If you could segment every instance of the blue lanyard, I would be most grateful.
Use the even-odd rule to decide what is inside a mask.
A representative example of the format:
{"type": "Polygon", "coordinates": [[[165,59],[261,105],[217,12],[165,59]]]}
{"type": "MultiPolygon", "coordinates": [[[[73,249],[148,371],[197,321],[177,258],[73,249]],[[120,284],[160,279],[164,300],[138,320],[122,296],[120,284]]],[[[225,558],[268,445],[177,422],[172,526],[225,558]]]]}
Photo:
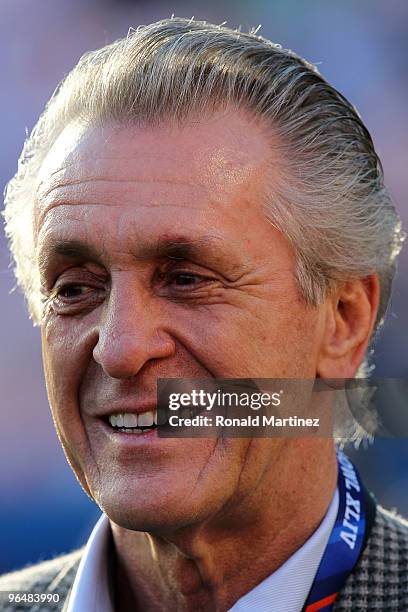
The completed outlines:
{"type": "Polygon", "coordinates": [[[356,564],[362,551],[366,533],[367,521],[365,502],[365,492],[356,469],[352,463],[343,452],[337,450],[338,468],[339,507],[336,520],[310,592],[304,607],[303,612],[330,611],[337,596],[356,564]]]}

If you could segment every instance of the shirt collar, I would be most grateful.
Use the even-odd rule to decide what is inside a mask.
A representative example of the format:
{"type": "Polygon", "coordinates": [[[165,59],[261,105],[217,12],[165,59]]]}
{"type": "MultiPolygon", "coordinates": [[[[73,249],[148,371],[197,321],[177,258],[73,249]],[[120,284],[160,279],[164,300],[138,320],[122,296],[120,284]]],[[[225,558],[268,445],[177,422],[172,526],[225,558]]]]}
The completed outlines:
{"type": "MultiPolygon", "coordinates": [[[[296,551],[289,559],[274,572],[235,603],[229,612],[251,612],[272,611],[298,612],[302,609],[311,587],[336,519],[339,503],[339,493],[336,489],[326,515],[317,529],[301,548],[296,551]]],[[[87,543],[72,587],[66,612],[114,612],[109,586],[108,573],[108,553],[110,542],[110,524],[106,515],[102,514],[95,526],[87,543]]]]}
{"type": "Polygon", "coordinates": [[[95,526],[88,540],[78,568],[69,598],[67,612],[114,612],[114,608],[111,599],[109,588],[108,569],[109,565],[108,560],[108,554],[110,542],[110,524],[106,515],[102,514],[95,526]]]}
{"type": "Polygon", "coordinates": [[[273,573],[235,603],[229,612],[263,612],[267,610],[271,612],[300,612],[304,605],[312,585],[336,520],[339,503],[339,493],[336,489],[326,515],[317,529],[303,545],[273,573]]]}

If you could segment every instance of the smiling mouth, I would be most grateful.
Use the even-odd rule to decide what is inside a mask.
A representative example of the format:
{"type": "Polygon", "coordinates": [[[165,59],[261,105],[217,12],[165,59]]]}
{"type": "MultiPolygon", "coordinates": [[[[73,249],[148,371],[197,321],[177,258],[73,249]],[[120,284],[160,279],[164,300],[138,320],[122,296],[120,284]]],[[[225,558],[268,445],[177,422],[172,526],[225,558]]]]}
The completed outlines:
{"type": "Polygon", "coordinates": [[[115,431],[122,433],[141,434],[157,429],[157,410],[153,411],[149,411],[141,413],[114,413],[104,418],[105,422],[115,431]]]}
{"type": "MultiPolygon", "coordinates": [[[[104,422],[114,431],[118,433],[123,433],[139,435],[148,433],[153,431],[160,427],[162,428],[168,425],[169,412],[164,407],[159,410],[152,410],[144,412],[124,413],[113,413],[102,418],[104,422]]],[[[201,406],[197,407],[183,407],[179,412],[179,414],[190,418],[198,415],[205,411],[205,407],[201,406]]]]}

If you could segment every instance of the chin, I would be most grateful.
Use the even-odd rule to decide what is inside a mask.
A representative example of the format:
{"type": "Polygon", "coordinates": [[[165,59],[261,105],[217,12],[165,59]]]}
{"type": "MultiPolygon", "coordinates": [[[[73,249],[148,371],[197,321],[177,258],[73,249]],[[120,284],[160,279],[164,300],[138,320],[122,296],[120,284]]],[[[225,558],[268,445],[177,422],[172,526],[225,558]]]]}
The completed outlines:
{"type": "Polygon", "coordinates": [[[193,500],[186,494],[186,490],[182,488],[177,492],[173,489],[164,490],[163,487],[141,493],[138,487],[132,494],[128,488],[126,492],[111,488],[107,491],[100,490],[98,497],[94,496],[96,503],[112,522],[122,528],[135,531],[154,532],[171,532],[204,521],[216,510],[215,505],[211,500],[193,500]]]}

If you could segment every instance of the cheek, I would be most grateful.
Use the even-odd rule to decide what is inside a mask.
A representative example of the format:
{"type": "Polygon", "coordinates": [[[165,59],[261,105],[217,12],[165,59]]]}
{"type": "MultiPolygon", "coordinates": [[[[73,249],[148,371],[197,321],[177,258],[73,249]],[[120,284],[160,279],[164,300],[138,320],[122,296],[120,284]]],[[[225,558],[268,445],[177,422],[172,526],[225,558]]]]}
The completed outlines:
{"type": "Polygon", "coordinates": [[[68,459],[77,475],[81,480],[78,466],[86,456],[88,446],[78,405],[78,389],[92,353],[93,337],[90,326],[83,321],[74,321],[51,315],[41,329],[42,346],[45,378],[50,405],[55,425],[68,459]]]}
{"type": "Polygon", "coordinates": [[[173,333],[192,355],[215,377],[240,377],[299,378],[314,377],[319,343],[318,316],[316,309],[308,307],[294,297],[291,302],[262,300],[248,308],[221,304],[185,313],[183,318],[175,311],[171,316],[173,333]]]}
{"type": "Polygon", "coordinates": [[[71,403],[76,397],[77,391],[81,378],[92,355],[93,343],[93,335],[89,325],[85,320],[74,320],[51,315],[49,319],[44,325],[41,331],[45,373],[48,391],[51,399],[55,401],[57,410],[65,402],[71,403]]]}

